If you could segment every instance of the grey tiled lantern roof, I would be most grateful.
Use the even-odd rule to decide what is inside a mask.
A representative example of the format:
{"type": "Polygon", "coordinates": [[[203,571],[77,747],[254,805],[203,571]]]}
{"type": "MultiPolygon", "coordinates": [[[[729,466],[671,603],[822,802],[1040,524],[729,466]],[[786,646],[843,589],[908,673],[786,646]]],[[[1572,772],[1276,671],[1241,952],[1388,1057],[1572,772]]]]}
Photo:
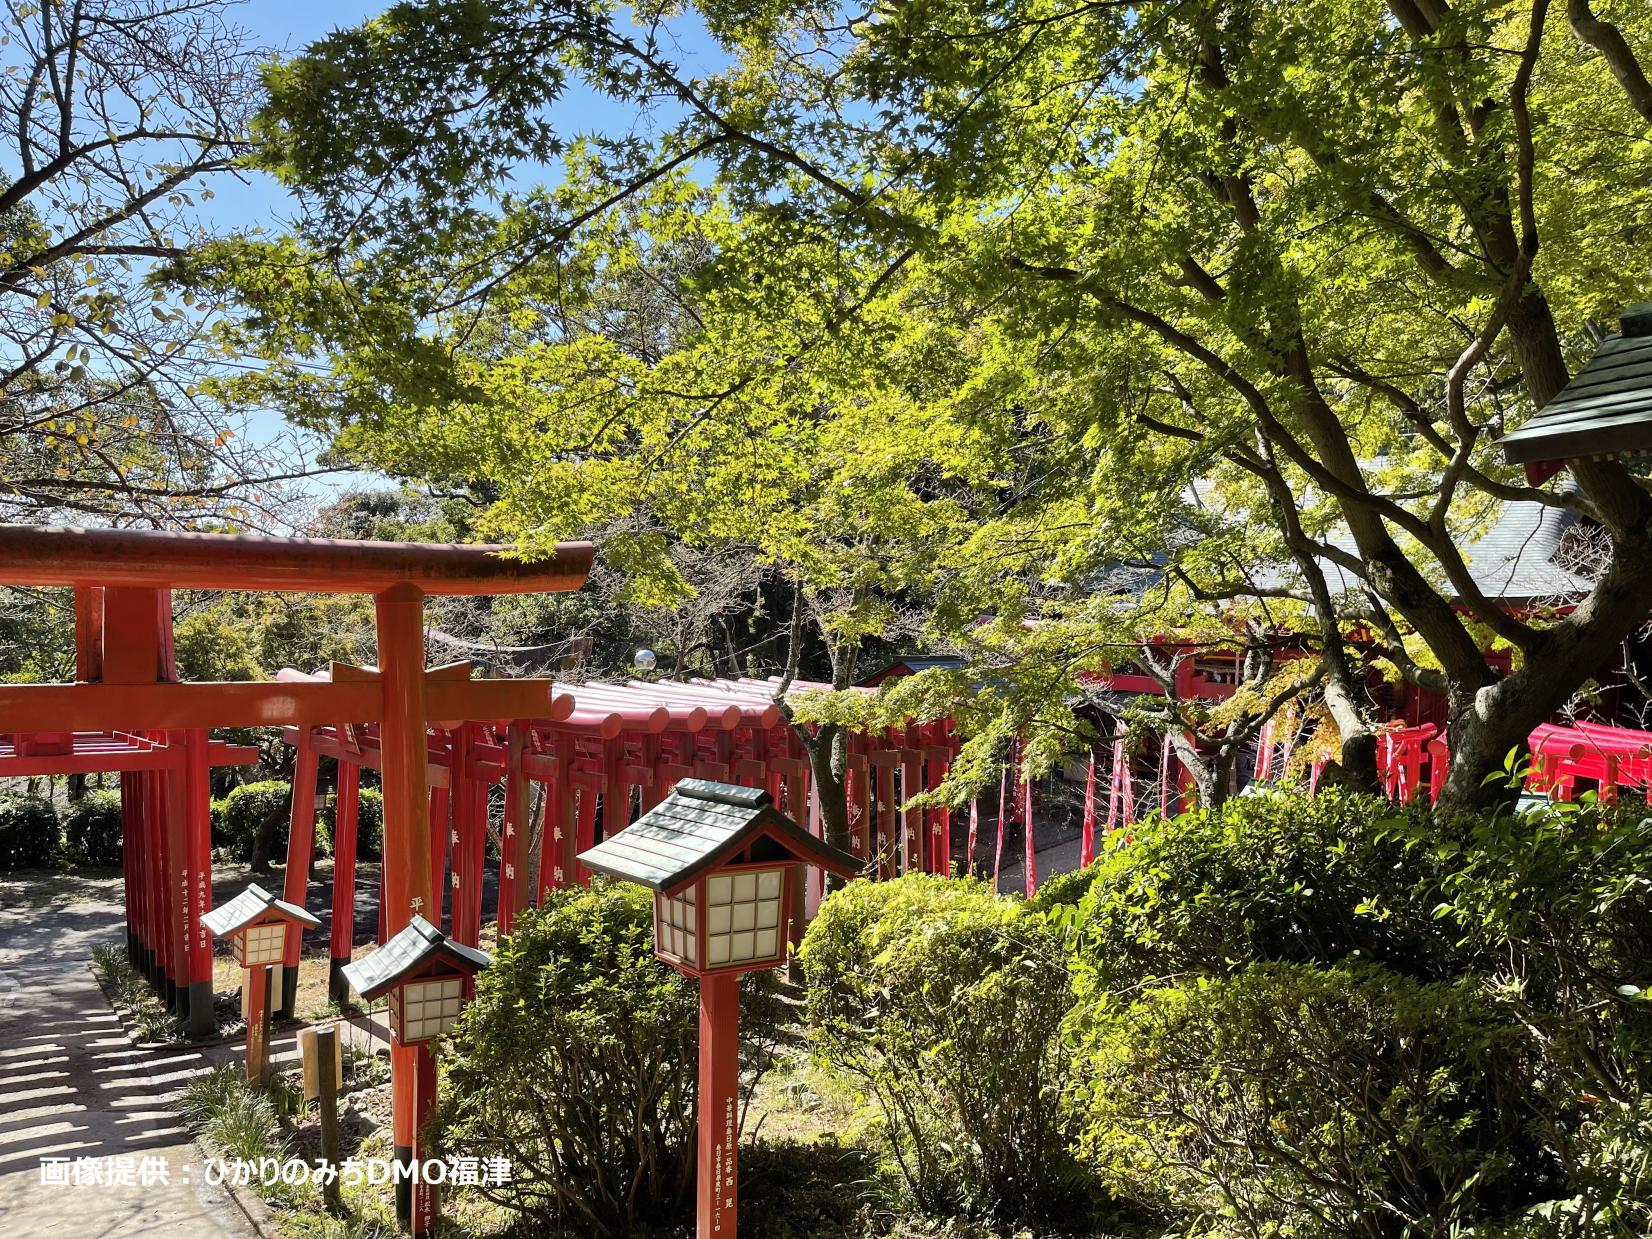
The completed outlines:
{"type": "Polygon", "coordinates": [[[446,962],[467,974],[490,966],[492,958],[484,952],[451,940],[435,926],[416,914],[404,928],[373,953],[341,968],[342,976],[363,1000],[371,1001],[432,962],[446,962]]]}
{"type": "Polygon", "coordinates": [[[1518,429],[1497,440],[1508,462],[1534,466],[1573,459],[1630,455],[1652,452],[1652,302],[1625,308],[1620,317],[1620,334],[1607,338],[1583,369],[1545,406],[1518,429]]]}
{"type": "Polygon", "coordinates": [[[863,865],[853,856],[816,838],[776,809],[767,790],[696,779],[683,779],[660,804],[577,859],[592,870],[672,895],[732,856],[750,847],[755,861],[803,861],[844,877],[858,873],[863,865]]]}
{"type": "Polygon", "coordinates": [[[319,927],[321,920],[303,908],[279,898],[254,883],[232,899],[201,916],[200,923],[215,937],[228,937],[274,911],[281,919],[311,928],[319,927]]]}

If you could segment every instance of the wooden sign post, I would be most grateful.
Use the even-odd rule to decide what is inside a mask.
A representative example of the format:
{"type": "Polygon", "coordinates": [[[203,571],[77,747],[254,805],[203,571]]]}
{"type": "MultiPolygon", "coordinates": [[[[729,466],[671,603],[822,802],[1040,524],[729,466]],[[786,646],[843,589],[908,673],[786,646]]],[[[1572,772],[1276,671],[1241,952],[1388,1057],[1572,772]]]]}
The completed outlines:
{"type": "Polygon", "coordinates": [[[342,1087],[342,1053],[337,1026],[304,1030],[300,1038],[303,1066],[304,1097],[318,1102],[322,1159],[333,1172],[323,1179],[324,1203],[330,1212],[341,1212],[341,1191],[337,1175],[341,1162],[338,1117],[338,1097],[342,1087]]]}
{"type": "Polygon", "coordinates": [[[200,917],[200,925],[215,937],[230,937],[233,942],[235,959],[244,969],[243,1004],[247,1025],[246,1044],[246,1075],[249,1081],[262,1085],[267,1075],[267,1052],[274,977],[282,959],[284,942],[288,933],[319,926],[320,920],[299,906],[280,899],[256,884],[251,884],[239,896],[200,917]]]}
{"type": "MultiPolygon", "coordinates": [[[[416,913],[402,930],[375,952],[344,967],[341,975],[365,1002],[386,995],[390,1014],[392,1055],[404,1054],[414,1069],[395,1129],[396,1159],[417,1171],[426,1159],[419,1139],[425,1123],[435,1106],[437,1077],[431,1044],[451,1030],[459,1015],[470,978],[492,962],[487,954],[451,939],[416,913]]],[[[415,1174],[396,1183],[398,1217],[417,1239],[432,1239],[439,1221],[436,1185],[415,1174]]]]}
{"type": "Polygon", "coordinates": [[[273,979],[273,966],[265,965],[245,969],[245,1003],[246,1024],[245,1076],[250,1083],[261,1086],[267,1078],[267,1058],[271,1012],[270,995],[273,979]]]}

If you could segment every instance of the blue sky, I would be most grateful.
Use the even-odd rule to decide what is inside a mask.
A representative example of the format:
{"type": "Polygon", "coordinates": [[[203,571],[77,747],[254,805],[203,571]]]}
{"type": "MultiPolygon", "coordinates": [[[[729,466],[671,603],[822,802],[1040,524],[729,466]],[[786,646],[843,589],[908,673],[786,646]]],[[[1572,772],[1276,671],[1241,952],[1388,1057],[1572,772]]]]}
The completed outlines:
{"type": "MultiPolygon", "coordinates": [[[[234,19],[248,31],[252,42],[285,54],[298,54],[311,42],[337,29],[352,27],[382,11],[391,0],[248,0],[234,11],[234,19]]],[[[221,229],[262,227],[269,232],[280,232],[297,207],[283,186],[267,175],[247,173],[241,179],[221,178],[214,184],[214,199],[201,204],[211,222],[221,229]]],[[[632,128],[637,117],[607,98],[573,86],[558,104],[556,120],[570,133],[597,131],[617,132],[632,128]]],[[[308,483],[311,493],[325,499],[345,489],[382,482],[368,474],[333,474],[308,483]]],[[[712,46],[702,27],[690,19],[682,20],[682,53],[688,55],[705,52],[712,46]]],[[[247,429],[260,441],[279,437],[284,426],[278,414],[268,412],[252,416],[247,429]]],[[[523,168],[521,180],[555,179],[555,168],[523,168]]]]}
{"type": "MultiPolygon", "coordinates": [[[[248,30],[254,43],[288,54],[300,53],[307,44],[337,29],[352,27],[386,9],[390,0],[247,0],[235,10],[235,19],[248,30]]],[[[294,208],[284,188],[268,176],[254,175],[245,186],[227,180],[215,185],[211,214],[221,226],[279,228],[294,208]]],[[[615,102],[572,84],[557,106],[557,119],[569,133],[597,131],[618,132],[632,128],[636,117],[615,102]]],[[[691,13],[673,22],[682,55],[698,57],[715,46],[691,13]]],[[[537,173],[548,179],[555,179],[555,169],[524,169],[522,180],[531,182],[537,173]]]]}
{"type": "MultiPolygon", "coordinates": [[[[385,4],[350,0],[250,0],[233,11],[233,19],[249,31],[253,42],[288,54],[299,52],[310,42],[340,27],[352,26],[382,10],[385,4]]],[[[230,227],[261,224],[267,228],[277,227],[291,212],[291,202],[282,186],[267,176],[255,175],[245,186],[226,179],[214,186],[213,216],[230,227]]]]}

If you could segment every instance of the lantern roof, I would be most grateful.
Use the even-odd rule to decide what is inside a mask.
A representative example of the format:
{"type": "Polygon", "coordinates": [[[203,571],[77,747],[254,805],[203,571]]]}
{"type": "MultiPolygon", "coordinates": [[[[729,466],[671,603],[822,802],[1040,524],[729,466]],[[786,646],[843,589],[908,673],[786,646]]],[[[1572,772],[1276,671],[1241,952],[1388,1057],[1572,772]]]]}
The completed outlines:
{"type": "Polygon", "coordinates": [[[216,937],[228,937],[273,912],[281,920],[311,928],[318,927],[321,923],[319,919],[302,907],[278,898],[254,882],[237,896],[200,917],[200,924],[216,937]]]}
{"type": "Polygon", "coordinates": [[[818,839],[776,809],[767,790],[697,779],[682,779],[665,800],[631,824],[580,855],[578,861],[595,871],[671,895],[738,853],[749,850],[754,861],[804,862],[845,877],[859,872],[863,865],[855,857],[818,839]]]}
{"type": "Polygon", "coordinates": [[[408,924],[375,952],[342,968],[342,975],[363,1000],[372,1001],[430,963],[444,963],[467,975],[488,967],[492,960],[487,953],[450,939],[439,929],[421,916],[414,915],[408,924]]]}
{"type": "Polygon", "coordinates": [[[1566,460],[1623,456],[1652,452],[1652,302],[1625,308],[1620,317],[1620,333],[1607,338],[1589,361],[1565,387],[1521,427],[1497,440],[1508,462],[1523,464],[1534,483],[1554,474],[1566,460]]]}

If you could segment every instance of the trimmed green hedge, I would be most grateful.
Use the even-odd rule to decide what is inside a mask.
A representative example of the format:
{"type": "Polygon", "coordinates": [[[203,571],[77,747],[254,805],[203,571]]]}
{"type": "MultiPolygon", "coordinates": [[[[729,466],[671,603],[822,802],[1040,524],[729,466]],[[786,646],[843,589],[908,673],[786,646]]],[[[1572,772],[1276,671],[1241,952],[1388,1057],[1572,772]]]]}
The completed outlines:
{"type": "MultiPolygon", "coordinates": [[[[455,1032],[437,1126],[443,1146],[474,1156],[504,1156],[512,1162],[511,1182],[475,1190],[521,1214],[536,1232],[623,1236],[648,1225],[676,1223],[692,1207],[698,1027],[698,987],[653,954],[653,895],[636,885],[598,882],[591,887],[557,891],[540,908],[526,912],[500,944],[455,1032]]],[[[747,1089],[781,1018],[770,974],[750,974],[742,980],[742,1055],[747,1089]]]]}
{"type": "Polygon", "coordinates": [[[119,791],[96,790],[71,803],[62,818],[68,858],[73,864],[100,867],[121,865],[123,853],[121,803],[119,791]]]}
{"type": "Polygon", "coordinates": [[[1061,1101],[1070,1073],[1061,1027],[1073,1001],[1059,932],[1023,901],[998,897],[980,881],[914,874],[886,882],[855,882],[827,897],[807,932],[799,956],[809,988],[807,1012],[812,1046],[819,1058],[863,1087],[883,1117],[888,1169],[921,1210],[943,1216],[960,1213],[1018,1222],[1053,1223],[1087,1213],[1087,1188],[1070,1152],[1076,1129],[1061,1101]]]}
{"type": "Polygon", "coordinates": [[[62,831],[56,810],[51,801],[40,797],[14,796],[0,799],[0,871],[47,867],[57,861],[62,854],[62,831]]]}

